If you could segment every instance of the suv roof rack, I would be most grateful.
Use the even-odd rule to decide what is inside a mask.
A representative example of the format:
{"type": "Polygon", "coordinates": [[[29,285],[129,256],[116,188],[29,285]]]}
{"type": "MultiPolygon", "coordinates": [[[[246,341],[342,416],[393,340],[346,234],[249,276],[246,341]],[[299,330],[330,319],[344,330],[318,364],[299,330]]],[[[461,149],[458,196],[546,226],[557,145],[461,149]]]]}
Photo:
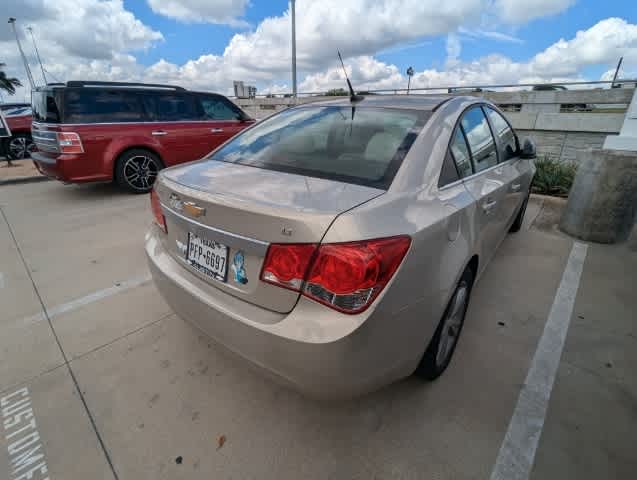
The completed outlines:
{"type": "Polygon", "coordinates": [[[66,82],[66,87],[83,87],[100,86],[123,87],[121,88],[129,87],[146,88],[169,89],[180,91],[185,91],[186,89],[179,86],[160,84],[153,84],[130,82],[119,82],[97,81],[70,81],[66,82]]]}

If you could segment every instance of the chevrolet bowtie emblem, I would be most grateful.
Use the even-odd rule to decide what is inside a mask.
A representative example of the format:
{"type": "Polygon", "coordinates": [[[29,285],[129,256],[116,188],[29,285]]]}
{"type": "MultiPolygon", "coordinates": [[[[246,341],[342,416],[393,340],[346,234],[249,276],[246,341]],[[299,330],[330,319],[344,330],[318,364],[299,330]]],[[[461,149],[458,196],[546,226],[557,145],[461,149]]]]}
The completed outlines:
{"type": "Polygon", "coordinates": [[[169,198],[169,203],[172,208],[177,211],[185,213],[192,217],[197,218],[205,215],[205,208],[199,206],[194,202],[185,202],[180,199],[179,196],[174,193],[172,193],[169,198]]]}
{"type": "Polygon", "coordinates": [[[193,217],[197,218],[202,216],[205,215],[205,208],[201,207],[200,207],[193,202],[183,202],[183,211],[192,217],[193,217]]]}

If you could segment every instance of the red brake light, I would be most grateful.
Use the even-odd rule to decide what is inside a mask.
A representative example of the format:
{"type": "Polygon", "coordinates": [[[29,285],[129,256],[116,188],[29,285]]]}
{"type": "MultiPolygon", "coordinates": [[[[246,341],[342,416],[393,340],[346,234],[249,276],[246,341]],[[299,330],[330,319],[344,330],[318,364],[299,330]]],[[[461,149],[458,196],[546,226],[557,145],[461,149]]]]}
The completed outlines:
{"type": "Polygon", "coordinates": [[[392,277],[402,261],[412,240],[407,236],[394,237],[356,242],[320,245],[318,249],[313,245],[276,244],[270,246],[264,263],[261,277],[264,281],[302,292],[306,296],[337,310],[347,313],[358,313],[366,309],[380,293],[392,277]]]}
{"type": "Polygon", "coordinates": [[[261,275],[263,281],[294,290],[299,291],[302,285],[313,255],[316,249],[316,244],[273,244],[268,249],[261,275]]]}
{"type": "Polygon", "coordinates": [[[151,203],[151,207],[154,217],[156,224],[167,234],[167,229],[165,220],[165,216],[163,215],[160,202],[159,197],[155,190],[153,189],[150,195],[151,203]]]}
{"type": "Polygon", "coordinates": [[[80,138],[78,134],[74,132],[57,132],[56,136],[60,152],[65,154],[82,153],[84,152],[82,143],[80,138]]]}

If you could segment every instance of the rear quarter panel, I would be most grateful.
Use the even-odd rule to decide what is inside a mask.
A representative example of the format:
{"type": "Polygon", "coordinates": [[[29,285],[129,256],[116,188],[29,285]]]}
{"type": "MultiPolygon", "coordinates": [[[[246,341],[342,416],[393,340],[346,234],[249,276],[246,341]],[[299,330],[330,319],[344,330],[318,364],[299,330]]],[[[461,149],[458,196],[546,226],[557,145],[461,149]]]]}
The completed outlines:
{"type": "Polygon", "coordinates": [[[406,374],[417,365],[434,332],[460,276],[472,255],[476,241],[472,225],[472,211],[476,204],[463,185],[459,184],[438,194],[437,189],[428,189],[402,194],[386,194],[338,217],[325,235],[323,242],[327,243],[386,237],[404,234],[411,235],[412,242],[409,250],[394,278],[374,304],[374,313],[366,322],[366,328],[380,329],[388,340],[385,344],[387,358],[395,358],[402,362],[406,374]]]}
{"type": "Polygon", "coordinates": [[[121,153],[131,148],[146,148],[153,151],[163,158],[162,146],[149,134],[153,127],[149,124],[88,124],[84,125],[64,125],[63,130],[76,132],[80,135],[87,160],[84,175],[99,174],[109,178],[113,177],[115,162],[121,153]]]}

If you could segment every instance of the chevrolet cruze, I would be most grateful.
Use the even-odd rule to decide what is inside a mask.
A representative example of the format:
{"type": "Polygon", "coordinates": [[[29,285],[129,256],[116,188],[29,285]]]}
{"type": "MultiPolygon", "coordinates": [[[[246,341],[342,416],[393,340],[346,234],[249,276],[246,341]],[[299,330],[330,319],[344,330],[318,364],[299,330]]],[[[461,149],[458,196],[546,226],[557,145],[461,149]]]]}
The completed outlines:
{"type": "Polygon", "coordinates": [[[314,397],[349,397],[370,391],[414,373],[433,380],[446,369],[457,345],[473,286],[507,233],[520,230],[534,173],[535,148],[529,140],[522,145],[511,125],[494,105],[475,97],[401,96],[344,99],[303,105],[283,111],[241,132],[200,161],[161,171],[150,198],[154,219],[144,246],[156,285],[174,311],[220,344],[294,388],[314,397]]]}

